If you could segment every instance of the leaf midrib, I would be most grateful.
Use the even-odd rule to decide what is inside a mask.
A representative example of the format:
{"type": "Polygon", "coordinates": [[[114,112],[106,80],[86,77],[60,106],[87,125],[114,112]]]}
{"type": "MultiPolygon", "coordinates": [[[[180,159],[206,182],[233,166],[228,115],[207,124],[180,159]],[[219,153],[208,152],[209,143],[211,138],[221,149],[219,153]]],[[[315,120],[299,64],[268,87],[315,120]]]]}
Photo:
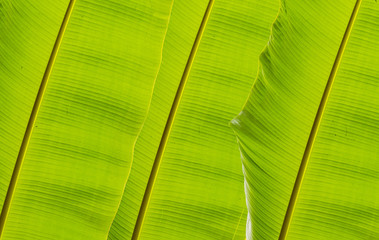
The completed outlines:
{"type": "Polygon", "coordinates": [[[70,0],[59,31],[46,68],[38,91],[27,126],[25,132],[20,148],[15,165],[4,202],[0,217],[0,239],[2,239],[3,234],[8,215],[11,205],[13,199],[14,193],[22,166],[24,161],[25,155],[27,151],[29,143],[38,114],[44,94],[46,90],[47,84],[51,74],[58,53],[62,42],[63,37],[73,10],[76,0],[70,0]]]}
{"type": "Polygon", "coordinates": [[[288,206],[283,223],[279,237],[279,240],[285,240],[288,232],[293,215],[296,205],[298,197],[308,164],[313,148],[314,144],[324,113],[335,79],[348,41],[362,2],[362,0],[357,0],[353,10],[345,32],[343,37],[328,80],[322,97],[320,103],[307,143],[303,156],[296,179],[288,206]]]}
{"type": "Polygon", "coordinates": [[[133,233],[132,238],[134,240],[139,239],[143,224],[151,197],[154,186],[159,170],[162,158],[164,154],[168,139],[170,135],[173,123],[175,119],[176,115],[184,90],[186,84],[198,49],[206,26],[214,4],[214,0],[210,0],[207,7],[196,37],[185,68],[174,99],[166,124],[157,152],[147,185],[138,216],[133,233]]]}

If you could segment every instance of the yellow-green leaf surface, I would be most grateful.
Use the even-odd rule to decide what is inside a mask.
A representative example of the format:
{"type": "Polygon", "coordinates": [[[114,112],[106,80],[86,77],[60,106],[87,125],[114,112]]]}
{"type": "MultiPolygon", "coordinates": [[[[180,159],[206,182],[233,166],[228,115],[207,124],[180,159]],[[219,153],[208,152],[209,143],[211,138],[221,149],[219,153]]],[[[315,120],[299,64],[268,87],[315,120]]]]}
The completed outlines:
{"type": "Polygon", "coordinates": [[[199,29],[209,2],[208,0],[194,0],[190,1],[174,1],[167,31],[164,42],[162,56],[162,63],[155,84],[149,112],[137,140],[134,151],[133,158],[133,164],[121,203],[116,216],[109,233],[109,239],[130,239],[132,236],[150,175],[165,126],[179,85],[199,29]]]}
{"type": "Polygon", "coordinates": [[[288,239],[379,239],[379,95],[379,4],[374,1],[365,0],[360,7],[345,50],[322,118],[297,201],[292,220],[289,226],[288,239]]]}
{"type": "MultiPolygon", "coordinates": [[[[68,23],[62,36],[62,42],[54,47],[59,49],[56,57],[49,61],[52,70],[40,103],[33,110],[36,116],[35,123],[27,126],[32,130],[30,140],[24,149],[25,153],[19,173],[13,176],[14,192],[6,198],[10,205],[2,211],[1,230],[1,239],[105,239],[120,202],[130,168],[134,144],[146,115],[157,73],[161,62],[162,46],[173,1],[94,1],[78,0],[70,2],[71,9],[65,18],[68,23]]],[[[30,7],[18,5],[18,1],[6,2],[15,12],[26,12],[25,16],[33,18],[40,17],[31,15],[41,1],[30,1],[30,7]]],[[[17,27],[24,29],[23,22],[29,22],[33,27],[30,31],[42,31],[36,40],[31,41],[30,45],[44,36],[43,29],[33,25],[33,21],[26,19],[19,22],[13,22],[14,26],[1,34],[20,31],[17,27]]],[[[13,47],[4,48],[2,44],[2,51],[15,57],[19,54],[33,54],[32,50],[13,47]]],[[[33,57],[22,59],[29,64],[28,69],[39,68],[45,58],[34,62],[33,57]]],[[[23,80],[27,86],[42,80],[41,74],[36,73],[23,80]]],[[[36,99],[36,86],[23,90],[29,99],[36,99]]],[[[10,57],[8,62],[2,58],[2,69],[12,68],[14,63],[10,57]]],[[[61,3],[62,10],[52,8],[52,16],[66,11],[67,5],[61,3]]],[[[13,41],[28,41],[28,37],[18,34],[13,41]]],[[[13,162],[16,154],[10,154],[1,162],[13,162]]],[[[1,142],[21,140],[16,138],[2,139],[9,137],[1,135],[1,142]]],[[[46,35],[51,39],[58,30],[45,27],[52,33],[46,35]]],[[[17,89],[1,90],[11,96],[17,89]]],[[[7,127],[8,120],[2,123],[2,128],[7,127]]],[[[29,108],[24,107],[24,115],[28,114],[29,108]]],[[[40,12],[49,11],[49,8],[41,8],[40,12]]],[[[38,20],[41,26],[47,19],[38,20]]],[[[3,12],[2,17],[11,13],[3,12]]],[[[52,47],[51,43],[46,43],[47,47],[52,47]]],[[[8,99],[18,103],[13,97],[8,99]]],[[[8,37],[12,41],[13,34],[8,37]]],[[[25,125],[18,127],[25,129],[25,125]]],[[[42,50],[47,52],[52,49],[42,50]]]]}
{"type": "Polygon", "coordinates": [[[231,122],[237,135],[241,151],[245,175],[247,200],[250,217],[250,229],[247,233],[248,239],[287,239],[379,239],[379,205],[378,181],[379,169],[378,161],[379,101],[378,96],[379,24],[379,5],[370,0],[356,1],[308,1],[288,0],[282,2],[281,10],[273,27],[270,41],[260,58],[260,69],[250,96],[240,115],[231,122]]]}
{"type": "Polygon", "coordinates": [[[34,3],[28,0],[10,1],[4,0],[0,2],[0,92],[0,162],[0,210],[3,205],[16,161],[37,94],[42,79],[68,5],[69,0],[55,1],[52,5],[50,1],[34,1],[34,3]]]}
{"type": "Polygon", "coordinates": [[[4,81],[2,100],[9,110],[3,113],[2,129],[9,131],[6,126],[14,124],[19,130],[0,137],[2,142],[13,145],[11,150],[6,144],[2,161],[9,171],[3,180],[4,203],[0,223],[1,239],[103,239],[107,237],[118,239],[130,239],[133,234],[139,238],[244,239],[246,211],[243,189],[243,177],[234,138],[227,126],[228,120],[242,105],[252,84],[252,77],[256,72],[258,55],[268,38],[270,26],[277,11],[277,2],[207,1],[130,1],[126,2],[70,0],[47,7],[50,3],[33,1],[27,2],[6,1],[1,3],[1,16],[5,18],[3,33],[10,37],[5,38],[1,66],[6,75],[18,74],[24,77],[12,85],[14,76],[9,76],[9,82],[4,81]],[[22,75],[23,62],[37,73],[22,75]],[[154,164],[156,156],[161,155],[162,169],[154,164]],[[148,178],[152,169],[158,174],[156,178],[148,178]],[[168,124],[173,131],[166,134],[168,124]],[[44,28],[51,28],[49,33],[43,32],[44,28]],[[22,31],[30,25],[30,31],[22,31]],[[28,47],[18,48],[26,43],[28,47]]]}
{"type": "MultiPolygon", "coordinates": [[[[274,1],[263,2],[259,1],[217,1],[211,2],[209,18],[203,24],[204,28],[196,51],[193,56],[193,64],[187,65],[188,75],[175,114],[170,116],[172,125],[166,135],[167,139],[159,148],[158,154],[161,158],[157,167],[157,173],[149,183],[152,192],[147,191],[143,205],[146,209],[140,213],[134,235],[134,239],[244,239],[245,235],[246,209],[243,188],[243,179],[237,146],[232,132],[228,126],[229,119],[241,108],[248,94],[257,70],[258,56],[268,40],[270,26],[274,20],[278,10],[278,2],[274,1]]],[[[145,149],[155,145],[152,138],[155,128],[163,128],[162,123],[151,124],[151,128],[143,129],[141,135],[145,140],[137,143],[135,159],[142,162],[146,161],[145,149]]],[[[139,180],[131,177],[129,181],[139,180]]],[[[173,12],[177,8],[174,2],[173,12]]],[[[128,201],[127,190],[125,194],[128,201]]]]}

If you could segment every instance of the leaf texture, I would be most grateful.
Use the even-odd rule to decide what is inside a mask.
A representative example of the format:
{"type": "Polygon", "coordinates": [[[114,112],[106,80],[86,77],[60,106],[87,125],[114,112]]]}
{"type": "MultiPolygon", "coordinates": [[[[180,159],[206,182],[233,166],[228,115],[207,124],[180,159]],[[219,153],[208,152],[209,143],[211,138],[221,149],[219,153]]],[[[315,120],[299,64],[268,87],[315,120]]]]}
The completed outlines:
{"type": "Polygon", "coordinates": [[[314,2],[294,0],[282,1],[280,12],[273,26],[270,40],[257,65],[258,55],[269,37],[269,28],[277,12],[277,1],[211,1],[211,13],[207,21],[202,20],[209,2],[205,0],[197,1],[105,1],[72,0],[73,7],[66,29],[60,28],[70,1],[4,1],[0,1],[0,85],[1,89],[0,180],[0,203],[5,202],[1,220],[1,239],[105,239],[236,239],[244,239],[247,212],[247,239],[280,239],[284,225],[288,239],[379,239],[378,180],[378,84],[378,5],[370,0],[363,0],[340,64],[335,64],[356,0],[314,2]],[[299,180],[298,173],[311,136],[329,78],[333,70],[337,71],[311,150],[304,176],[299,180]],[[243,105],[258,70],[258,76],[242,112],[232,123],[239,142],[245,176],[246,208],[238,150],[232,133],[227,126],[229,120],[243,105]],[[300,181],[301,189],[293,198],[293,186],[300,181]],[[59,30],[63,36],[61,44],[55,44],[59,30]],[[47,87],[38,92],[46,76],[47,87]],[[201,37],[197,36],[200,24],[204,24],[201,37]],[[12,174],[16,162],[22,168],[12,174]],[[184,78],[183,92],[177,90],[184,78]],[[168,117],[172,122],[166,135],[168,117]],[[293,210],[287,207],[295,199],[293,210]],[[162,154],[158,165],[153,162],[162,154]],[[292,218],[285,224],[289,211],[292,218]],[[50,65],[53,72],[45,75],[50,65]]]}
{"type": "MultiPolygon", "coordinates": [[[[118,207],[131,165],[132,151],[135,141],[146,115],[156,75],[161,62],[162,46],[173,1],[152,1],[148,2],[132,1],[123,2],[115,1],[95,1],[77,0],[75,4],[47,85],[21,169],[17,180],[2,234],[2,239],[105,239],[118,207]]],[[[31,84],[41,75],[37,75],[23,81],[31,84]]],[[[12,48],[4,50],[11,54],[12,48]]]]}
{"type": "Polygon", "coordinates": [[[247,201],[250,218],[247,239],[278,239],[287,213],[292,210],[288,208],[295,183],[302,180],[297,177],[304,153],[309,148],[310,154],[299,194],[295,196],[294,214],[287,227],[289,232],[280,238],[297,239],[378,239],[378,179],[378,139],[375,133],[378,129],[378,82],[377,63],[378,59],[377,34],[378,5],[372,1],[364,0],[360,9],[349,40],[340,64],[334,64],[356,3],[356,1],[330,1],[316,2],[283,0],[281,10],[273,26],[271,39],[260,58],[260,68],[256,81],[249,98],[241,113],[232,122],[240,146],[245,176],[247,201]],[[320,126],[317,130],[314,146],[307,145],[324,91],[332,71],[337,71],[324,112],[320,117],[320,126]]]}
{"type": "Polygon", "coordinates": [[[1,91],[0,98],[0,180],[0,210],[3,206],[9,185],[11,180],[12,174],[24,135],[34,104],[38,90],[46,68],[47,64],[68,5],[69,0],[59,1],[54,1],[54,4],[48,4],[49,1],[44,0],[31,2],[26,0],[14,1],[4,0],[0,2],[0,31],[1,35],[0,42],[0,87],[1,91]]]}
{"type": "Polygon", "coordinates": [[[373,1],[363,1],[361,5],[332,88],[317,136],[298,198],[293,218],[289,227],[288,239],[379,239],[379,134],[379,46],[379,5],[373,1]]]}
{"type": "Polygon", "coordinates": [[[260,51],[266,43],[269,35],[269,27],[274,19],[278,9],[277,2],[245,1],[215,1],[203,34],[177,110],[163,155],[143,221],[139,239],[244,239],[246,211],[241,170],[238,151],[233,134],[228,127],[228,121],[241,106],[246,98],[252,83],[252,78],[257,70],[257,61],[260,51]]]}
{"type": "Polygon", "coordinates": [[[135,145],[133,156],[133,163],[129,178],[126,184],[125,191],[116,216],[109,233],[109,239],[129,239],[132,237],[150,175],[166,123],[179,85],[188,59],[207,6],[208,0],[200,1],[194,0],[192,1],[174,1],[166,34],[162,51],[162,60],[156,80],[148,114],[135,145]]]}
{"type": "MultiPolygon", "coordinates": [[[[12,122],[18,129],[0,137],[3,144],[14,144],[1,150],[6,159],[1,161],[8,170],[3,182],[4,197],[10,181],[12,190],[7,197],[8,204],[2,214],[1,239],[103,239],[109,234],[110,239],[129,239],[133,232],[153,163],[177,89],[188,59],[208,1],[141,1],[95,1],[78,0],[70,1],[74,9],[65,17],[68,1],[55,3],[50,10],[45,2],[39,1],[24,2],[8,1],[1,3],[1,17],[17,17],[17,21],[11,20],[2,22],[4,33],[15,32],[2,40],[5,47],[1,49],[5,56],[1,62],[7,78],[16,73],[23,77],[19,82],[0,82],[7,87],[1,90],[9,95],[0,98],[11,110],[4,111],[1,126],[5,129],[12,122]],[[20,171],[10,177],[21,145],[26,156],[19,159],[20,171]],[[61,31],[62,42],[53,46],[64,16],[69,24],[61,31]],[[15,71],[20,63],[37,72],[32,74],[15,71]],[[44,75],[46,89],[37,93],[44,75]],[[26,128],[31,133],[30,138],[22,139],[26,128]],[[30,54],[28,58],[16,55],[17,51],[30,54]],[[51,75],[44,73],[46,66],[51,66],[51,75]],[[36,118],[27,124],[32,111],[36,118]],[[18,30],[30,25],[30,32],[18,30]],[[8,101],[17,99],[23,107],[8,101]],[[36,40],[42,39],[41,46],[36,47],[36,40]],[[40,54],[37,61],[33,56],[34,52],[40,54]],[[29,48],[20,49],[26,43],[29,48]],[[14,10],[17,14],[8,16],[14,10]],[[43,28],[50,28],[46,34],[43,28]]],[[[276,13],[276,5],[271,3],[217,1],[199,48],[178,113],[166,153],[158,180],[141,234],[141,238],[198,238],[202,239],[227,238],[243,238],[246,212],[242,189],[243,179],[240,171],[237,148],[226,121],[241,107],[251,85],[251,77],[256,71],[256,60],[269,35],[269,27],[276,13]],[[162,221],[162,215],[156,213],[157,207],[165,210],[171,217],[164,220],[167,230],[158,229],[157,221],[162,221]],[[163,193],[170,193],[164,198],[159,197],[163,193]]]]}

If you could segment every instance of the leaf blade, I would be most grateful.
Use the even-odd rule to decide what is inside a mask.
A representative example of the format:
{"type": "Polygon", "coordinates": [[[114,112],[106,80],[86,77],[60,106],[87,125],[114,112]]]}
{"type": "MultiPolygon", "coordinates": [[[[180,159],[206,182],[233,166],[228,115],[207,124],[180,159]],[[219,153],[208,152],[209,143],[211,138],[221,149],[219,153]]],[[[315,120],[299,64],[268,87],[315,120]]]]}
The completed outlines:
{"type": "Polygon", "coordinates": [[[134,230],[141,206],[146,188],[154,161],[172,105],[181,78],[191,51],[192,46],[201,23],[208,1],[174,1],[169,24],[163,47],[162,56],[162,62],[156,80],[151,101],[151,105],[146,119],[136,142],[133,158],[133,164],[129,178],[116,216],[109,233],[108,239],[120,239],[131,238],[134,230]]]}
{"type": "Polygon", "coordinates": [[[14,198],[10,207],[9,216],[5,225],[3,239],[57,239],[61,238],[76,239],[102,239],[106,237],[120,200],[131,162],[130,154],[140,127],[143,122],[152,91],[153,82],[161,61],[161,49],[172,1],[153,1],[148,4],[130,1],[125,3],[77,0],[70,20],[45,93],[15,191],[14,198]]]}
{"type": "Polygon", "coordinates": [[[30,1],[2,1],[0,8],[0,17],[1,15],[0,30],[2,36],[0,40],[0,73],[2,94],[0,96],[0,103],[2,107],[0,114],[1,124],[0,144],[3,146],[0,150],[0,185],[0,208],[4,207],[3,206],[12,176],[12,174],[33,107],[33,105],[51,53],[69,2],[70,1],[57,1],[51,5],[43,1],[36,2],[34,7],[30,1]]]}
{"type": "Polygon", "coordinates": [[[300,192],[298,202],[290,228],[288,239],[297,239],[301,233],[302,238],[325,239],[334,239],[338,238],[349,239],[375,239],[379,237],[378,227],[379,217],[378,174],[379,176],[378,153],[378,146],[379,112],[378,83],[379,73],[377,69],[378,63],[379,50],[376,44],[379,40],[379,26],[376,20],[379,16],[379,9],[378,4],[371,1],[363,1],[349,39],[325,112],[309,163],[303,185],[300,192]],[[311,218],[319,221],[313,221],[312,228],[306,226],[311,218]]]}
{"type": "Polygon", "coordinates": [[[146,216],[140,239],[222,239],[243,238],[245,229],[244,224],[246,216],[243,212],[245,208],[243,188],[243,181],[238,157],[238,153],[232,133],[228,127],[228,121],[243,103],[251,85],[256,66],[257,58],[268,37],[268,28],[272,22],[277,11],[275,4],[258,1],[239,2],[221,1],[215,1],[209,21],[207,25],[183,95],[166,149],[163,157],[146,216]]]}
{"type": "Polygon", "coordinates": [[[240,115],[232,121],[232,125],[237,135],[240,147],[245,173],[248,208],[251,219],[252,230],[248,235],[248,239],[254,238],[273,239],[279,238],[280,233],[292,191],[317,110],[348,22],[356,1],[336,3],[307,3],[299,1],[287,1],[282,3],[282,7],[277,19],[273,26],[270,41],[260,58],[261,63],[256,82],[249,98],[240,115]]]}

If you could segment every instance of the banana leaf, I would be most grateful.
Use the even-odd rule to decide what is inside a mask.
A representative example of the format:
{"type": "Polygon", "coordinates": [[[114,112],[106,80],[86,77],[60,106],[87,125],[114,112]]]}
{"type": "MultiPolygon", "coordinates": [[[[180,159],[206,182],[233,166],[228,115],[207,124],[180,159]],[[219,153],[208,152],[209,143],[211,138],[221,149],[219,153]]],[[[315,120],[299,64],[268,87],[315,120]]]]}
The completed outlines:
{"type": "Polygon", "coordinates": [[[2,210],[0,220],[0,239],[245,239],[263,239],[379,239],[379,187],[378,142],[379,119],[378,78],[379,6],[372,0],[343,0],[315,2],[292,0],[283,0],[269,37],[271,25],[277,13],[277,1],[174,0],[132,1],[67,0],[49,1],[2,0],[0,4],[0,130],[0,199],[2,210]],[[252,84],[252,89],[240,115],[232,121],[242,157],[244,180],[240,164],[238,147],[227,123],[244,103],[252,84]]]}
{"type": "Polygon", "coordinates": [[[153,86],[161,61],[161,50],[173,1],[151,1],[147,2],[133,1],[39,1],[2,1],[2,30],[1,47],[2,55],[1,101],[4,105],[1,117],[2,129],[7,128],[8,133],[1,136],[1,143],[10,142],[2,150],[1,169],[7,172],[2,176],[2,203],[9,183],[10,185],[1,216],[1,239],[105,239],[117,210],[131,166],[134,143],[146,116],[152,93],[153,86]],[[18,158],[12,179],[9,178],[18,158]],[[41,89],[36,93],[42,80],[41,89]],[[49,60],[48,52],[52,52],[49,60]]]}
{"type": "Polygon", "coordinates": [[[68,5],[68,1],[58,1],[54,4],[49,6],[48,1],[37,1],[33,4],[28,1],[0,1],[0,30],[1,34],[0,43],[0,87],[1,91],[0,98],[1,129],[0,140],[0,187],[0,206],[2,209],[14,167],[31,113],[42,78],[43,78],[46,67],[68,5]]]}
{"type": "Polygon", "coordinates": [[[249,214],[247,239],[379,239],[379,135],[379,46],[379,5],[371,0],[356,1],[307,1],[287,0],[282,2],[280,12],[273,26],[269,43],[260,57],[260,69],[249,98],[241,113],[232,122],[232,127],[236,132],[241,152],[245,176],[245,184],[249,214]]]}
{"type": "Polygon", "coordinates": [[[100,239],[161,238],[244,239],[246,211],[243,189],[243,181],[237,145],[227,125],[229,120],[243,105],[257,70],[257,58],[268,39],[269,29],[277,11],[277,2],[243,1],[192,1],[88,1],[84,0],[58,1],[3,1],[0,6],[1,56],[1,129],[6,133],[1,135],[1,194],[2,210],[0,222],[1,239],[100,239]],[[159,154],[161,158],[159,169],[154,162],[159,154]],[[171,124],[169,134],[165,134],[167,126],[171,124]],[[166,143],[165,149],[161,151],[162,142],[166,143]]]}
{"type": "MultiPolygon", "coordinates": [[[[110,231],[110,239],[130,239],[130,234],[135,239],[243,239],[245,235],[246,207],[243,189],[243,179],[238,149],[233,133],[227,123],[242,106],[248,94],[257,71],[258,56],[268,40],[269,29],[278,11],[278,2],[274,1],[265,2],[257,1],[219,1],[203,2],[199,4],[175,1],[165,41],[162,63],[153,97],[153,101],[147,119],[136,144],[133,166],[118,213],[110,231]],[[173,96],[167,93],[163,86],[174,79],[182,76],[184,68],[179,72],[174,71],[178,66],[182,67],[189,56],[181,56],[182,62],[165,53],[166,46],[176,46],[183,41],[177,37],[176,29],[182,29],[183,23],[175,20],[189,12],[207,11],[209,15],[207,21],[202,23],[203,29],[197,37],[198,48],[188,69],[184,76],[188,73],[174,116],[169,116],[173,96]],[[146,185],[141,186],[150,173],[152,165],[151,161],[156,158],[157,154],[161,163],[153,166],[157,171],[152,174],[146,191],[146,185]],[[159,120],[170,117],[172,126],[165,127],[166,121],[159,120]],[[142,193],[146,192],[145,197],[141,203],[142,193]],[[197,6],[198,10],[188,8],[197,6]],[[173,78],[174,73],[178,75],[173,78]]],[[[187,54],[191,51],[192,43],[187,45],[187,54]]],[[[190,18],[198,20],[197,25],[201,23],[200,16],[190,18]]],[[[197,31],[192,31],[193,39],[197,31]]]]}

